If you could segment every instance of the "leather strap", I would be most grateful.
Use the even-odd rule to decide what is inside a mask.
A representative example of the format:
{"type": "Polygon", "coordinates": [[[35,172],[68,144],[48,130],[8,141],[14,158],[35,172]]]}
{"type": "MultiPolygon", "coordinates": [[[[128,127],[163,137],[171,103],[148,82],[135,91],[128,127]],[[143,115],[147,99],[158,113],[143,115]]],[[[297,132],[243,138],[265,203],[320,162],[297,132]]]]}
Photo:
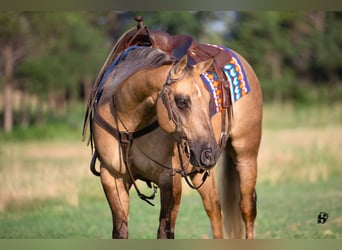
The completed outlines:
{"type": "Polygon", "coordinates": [[[121,142],[122,141],[128,141],[131,137],[131,139],[135,139],[143,136],[153,131],[159,127],[159,124],[157,120],[153,122],[145,127],[139,130],[132,132],[119,131],[117,128],[115,128],[105,120],[104,120],[102,116],[95,112],[94,119],[95,122],[110,134],[121,142]]]}
{"type": "MultiPolygon", "coordinates": [[[[148,200],[154,199],[156,192],[156,186],[154,186],[154,192],[149,196],[144,195],[146,194],[141,193],[135,181],[135,179],[131,169],[131,165],[129,161],[129,155],[130,149],[134,139],[138,138],[151,132],[159,127],[159,124],[157,120],[153,122],[147,126],[139,130],[132,132],[124,131],[120,131],[107,122],[101,115],[94,110],[94,121],[101,127],[105,130],[120,142],[121,149],[126,169],[134,187],[139,197],[150,205],[154,206],[155,205],[148,200]]],[[[96,150],[91,161],[91,169],[94,174],[98,176],[98,171],[94,171],[94,167],[97,156],[96,150]]],[[[117,117],[114,111],[114,117],[118,118],[117,117]]]]}

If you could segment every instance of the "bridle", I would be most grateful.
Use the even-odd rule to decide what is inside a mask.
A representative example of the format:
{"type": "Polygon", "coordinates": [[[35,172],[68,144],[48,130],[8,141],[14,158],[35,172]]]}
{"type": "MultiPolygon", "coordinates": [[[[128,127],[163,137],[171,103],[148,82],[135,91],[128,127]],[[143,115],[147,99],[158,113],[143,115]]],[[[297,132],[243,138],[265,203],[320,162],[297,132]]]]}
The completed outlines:
{"type": "MultiPolygon", "coordinates": [[[[142,195],[136,185],[129,164],[128,153],[132,144],[135,139],[147,134],[158,128],[159,124],[157,120],[140,130],[131,132],[126,129],[123,131],[119,131],[119,118],[114,107],[112,112],[116,122],[116,129],[96,112],[96,107],[98,99],[97,95],[100,88],[96,88],[91,96],[85,118],[83,130],[83,139],[85,138],[86,128],[90,126],[90,137],[88,144],[90,144],[94,153],[90,164],[90,168],[93,174],[99,176],[100,174],[95,168],[96,160],[98,156],[96,150],[94,151],[92,131],[92,123],[94,121],[105,130],[119,141],[127,170],[140,198],[152,205],[154,205],[147,200],[155,198],[156,188],[154,188],[154,193],[150,196],[142,195]]],[[[202,179],[202,183],[198,186],[193,186],[189,181],[187,167],[189,165],[191,156],[187,137],[183,130],[184,125],[178,112],[172,103],[170,96],[171,90],[171,85],[179,79],[171,79],[170,71],[159,97],[166,108],[168,114],[169,120],[172,120],[176,128],[174,136],[176,140],[178,153],[180,161],[181,169],[176,170],[169,166],[164,165],[150,157],[141,150],[140,150],[147,158],[161,166],[170,169],[171,174],[181,174],[185,179],[188,185],[192,188],[197,189],[201,187],[209,174],[209,170],[200,170],[200,172],[205,172],[202,179]],[[188,161],[184,164],[182,156],[184,153],[188,161]]],[[[118,52],[122,51],[128,47],[133,45],[154,46],[154,40],[151,39],[149,29],[143,24],[141,16],[135,19],[138,23],[137,30],[131,38],[125,43],[117,43],[110,54],[97,77],[96,82],[98,83],[103,76],[105,70],[108,66],[113,58],[119,54],[118,52]],[[146,39],[140,41],[140,36],[145,37],[146,32],[146,39]]],[[[219,141],[219,146],[222,152],[228,137],[226,123],[226,111],[228,114],[228,121],[231,121],[232,109],[228,108],[230,98],[225,98],[230,94],[229,90],[227,95],[223,95],[223,110],[221,113],[221,133],[219,141]]],[[[229,86],[218,66],[215,59],[213,65],[220,78],[227,88],[229,86]]],[[[207,53],[203,50],[205,57],[212,53],[207,53]]],[[[228,131],[230,131],[230,122],[228,122],[228,131]]]]}
{"type": "Polygon", "coordinates": [[[159,95],[167,111],[169,120],[173,122],[175,126],[175,132],[174,136],[176,140],[178,155],[180,162],[181,169],[178,171],[175,170],[175,172],[181,174],[181,175],[192,189],[199,189],[204,183],[206,179],[210,174],[210,170],[205,170],[201,169],[200,172],[205,172],[202,179],[202,183],[195,187],[188,179],[187,166],[186,168],[183,159],[182,152],[184,152],[188,161],[187,165],[189,165],[191,155],[190,153],[190,149],[187,136],[183,129],[184,125],[180,116],[172,104],[170,95],[171,91],[171,85],[181,79],[179,78],[172,79],[171,74],[172,68],[169,72],[167,79],[164,85],[162,90],[159,95]]]}
{"type": "MultiPolygon", "coordinates": [[[[101,127],[119,141],[125,166],[132,183],[139,197],[150,205],[154,206],[155,205],[148,200],[154,199],[157,189],[156,185],[153,186],[154,190],[153,194],[149,196],[142,194],[135,182],[129,158],[129,153],[134,140],[153,131],[159,127],[159,124],[157,120],[139,130],[131,132],[127,128],[116,112],[115,101],[115,95],[113,95],[111,112],[114,118],[117,127],[114,127],[105,120],[96,110],[96,103],[94,106],[94,121],[101,127]],[[124,131],[119,130],[119,123],[123,126],[124,131]]],[[[172,67],[169,72],[165,83],[164,83],[163,88],[159,95],[168,113],[168,117],[174,124],[176,128],[174,136],[176,140],[181,169],[177,170],[158,162],[148,155],[139,147],[140,151],[149,159],[161,166],[172,171],[171,175],[180,174],[191,188],[196,189],[200,188],[204,183],[209,174],[209,170],[201,171],[199,172],[204,172],[202,183],[197,186],[192,185],[188,179],[188,175],[192,173],[188,173],[188,166],[190,162],[190,152],[188,140],[183,128],[183,123],[181,117],[172,104],[170,96],[172,84],[180,80],[180,78],[172,79],[171,74],[172,67]],[[186,155],[187,162],[185,165],[182,152],[186,155]]],[[[95,164],[97,156],[96,149],[91,162],[92,173],[98,176],[101,174],[95,170],[95,164]]]]}
{"type": "Polygon", "coordinates": [[[174,105],[172,105],[171,96],[170,98],[171,89],[171,85],[180,80],[180,78],[172,79],[171,74],[172,69],[171,69],[168,74],[167,79],[164,85],[162,90],[159,95],[167,111],[169,120],[170,120],[174,123],[175,127],[175,137],[177,141],[177,142],[181,142],[182,140],[186,141],[188,140],[185,133],[183,129],[183,123],[181,118],[179,114],[175,109],[174,105]]]}

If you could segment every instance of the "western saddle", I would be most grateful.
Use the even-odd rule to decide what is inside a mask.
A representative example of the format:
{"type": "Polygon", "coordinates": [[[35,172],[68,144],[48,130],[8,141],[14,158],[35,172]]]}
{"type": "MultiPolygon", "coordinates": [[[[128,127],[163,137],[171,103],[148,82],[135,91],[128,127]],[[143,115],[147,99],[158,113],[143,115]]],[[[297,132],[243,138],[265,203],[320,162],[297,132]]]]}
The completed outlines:
{"type": "Polygon", "coordinates": [[[151,46],[159,49],[173,56],[177,59],[181,59],[186,53],[188,56],[188,63],[192,65],[210,58],[214,58],[214,62],[208,71],[215,72],[221,85],[222,103],[222,107],[227,109],[231,106],[231,102],[229,86],[229,81],[221,69],[231,60],[231,55],[223,50],[214,46],[197,43],[195,39],[188,35],[179,34],[177,35],[170,35],[166,32],[154,30],[149,30],[146,25],[144,25],[142,16],[139,16],[134,19],[138,22],[137,27],[126,32],[117,43],[109,55],[96,80],[95,85],[97,87],[105,71],[120,54],[126,49],[131,46],[151,46]]]}
{"type": "Polygon", "coordinates": [[[219,86],[222,103],[222,131],[225,131],[226,125],[226,111],[228,114],[228,120],[230,120],[231,112],[231,99],[230,95],[229,82],[222,69],[231,59],[231,55],[223,50],[215,46],[197,43],[194,38],[188,35],[170,35],[166,32],[154,30],[149,30],[143,22],[143,17],[139,16],[134,19],[138,22],[137,26],[132,28],[122,35],[109,54],[96,79],[89,99],[86,117],[83,132],[83,139],[84,139],[91,114],[91,110],[95,102],[95,97],[98,90],[99,84],[105,71],[121,53],[131,46],[151,46],[159,49],[173,56],[178,60],[182,58],[186,53],[188,56],[188,64],[193,65],[199,62],[211,58],[215,59],[207,72],[215,72],[221,84],[219,86]]]}

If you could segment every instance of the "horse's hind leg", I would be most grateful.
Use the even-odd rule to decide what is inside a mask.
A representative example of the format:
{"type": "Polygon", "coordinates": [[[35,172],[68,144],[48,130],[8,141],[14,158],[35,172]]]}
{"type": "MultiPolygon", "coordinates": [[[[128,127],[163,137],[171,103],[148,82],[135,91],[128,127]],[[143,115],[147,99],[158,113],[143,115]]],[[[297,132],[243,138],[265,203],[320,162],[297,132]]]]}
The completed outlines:
{"type": "Polygon", "coordinates": [[[110,207],[111,208],[113,224],[112,238],[116,238],[127,239],[128,237],[128,220],[129,200],[129,194],[128,196],[129,189],[129,185],[125,182],[123,178],[116,178],[109,172],[107,168],[101,165],[101,180],[104,191],[110,207]]]}
{"type": "Polygon", "coordinates": [[[257,173],[257,167],[256,158],[251,158],[244,161],[238,162],[238,170],[240,178],[240,185],[241,197],[240,206],[243,220],[244,220],[246,228],[246,239],[254,239],[254,224],[257,212],[256,204],[257,202],[256,197],[256,193],[255,189],[257,173]]]}
{"type": "Polygon", "coordinates": [[[241,238],[254,239],[254,224],[257,212],[256,201],[256,194],[255,189],[257,174],[257,166],[256,157],[251,156],[248,151],[245,151],[241,148],[235,150],[229,145],[227,149],[228,155],[225,155],[224,160],[224,164],[219,174],[220,182],[221,203],[223,211],[223,216],[224,230],[227,237],[232,238],[241,238]]]}
{"type": "Polygon", "coordinates": [[[173,176],[166,175],[162,175],[159,182],[161,204],[161,208],[160,212],[158,233],[157,238],[162,239],[174,239],[175,235],[174,236],[175,225],[181,198],[182,185],[181,180],[181,176],[177,174],[173,176]]]}
{"type": "MultiPolygon", "coordinates": [[[[221,210],[219,194],[216,187],[214,170],[212,170],[210,175],[203,184],[198,190],[199,193],[202,199],[203,205],[210,220],[211,226],[212,228],[213,238],[218,239],[224,238],[223,237],[222,217],[221,210]]],[[[191,179],[194,186],[199,186],[202,182],[202,178],[203,174],[198,173],[191,175],[191,179]]]]}

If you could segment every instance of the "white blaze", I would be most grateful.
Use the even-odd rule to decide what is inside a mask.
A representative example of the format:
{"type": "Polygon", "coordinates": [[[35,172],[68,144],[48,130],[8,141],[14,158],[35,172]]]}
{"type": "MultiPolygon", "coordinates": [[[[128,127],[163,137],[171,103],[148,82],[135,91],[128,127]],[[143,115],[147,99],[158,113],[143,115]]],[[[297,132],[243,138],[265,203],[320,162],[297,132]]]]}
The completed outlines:
{"type": "Polygon", "coordinates": [[[199,87],[195,82],[195,86],[196,88],[198,93],[198,97],[201,97],[202,95],[199,87]]]}

